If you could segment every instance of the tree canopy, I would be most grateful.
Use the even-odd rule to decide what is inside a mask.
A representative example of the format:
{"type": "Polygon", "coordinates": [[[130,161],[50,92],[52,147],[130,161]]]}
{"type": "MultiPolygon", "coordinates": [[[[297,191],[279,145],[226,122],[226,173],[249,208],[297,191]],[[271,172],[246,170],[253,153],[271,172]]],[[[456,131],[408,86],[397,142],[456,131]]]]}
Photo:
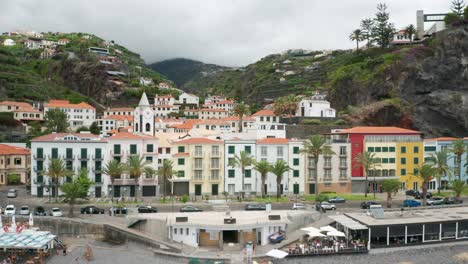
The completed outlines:
{"type": "Polygon", "coordinates": [[[67,114],[59,109],[51,109],[46,112],[44,119],[46,120],[45,125],[46,126],[48,130],[59,133],[60,132],[65,132],[67,131],[69,126],[67,114]]]}

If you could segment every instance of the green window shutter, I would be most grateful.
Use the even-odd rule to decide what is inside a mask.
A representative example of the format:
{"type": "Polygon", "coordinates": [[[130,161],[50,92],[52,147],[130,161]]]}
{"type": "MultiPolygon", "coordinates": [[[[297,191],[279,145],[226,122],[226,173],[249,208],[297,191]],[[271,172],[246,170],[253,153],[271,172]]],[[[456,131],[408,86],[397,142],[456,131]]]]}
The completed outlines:
{"type": "Polygon", "coordinates": [[[424,149],[425,151],[430,152],[436,151],[436,147],[434,146],[425,146],[424,149]]]}
{"type": "Polygon", "coordinates": [[[294,170],[293,173],[293,177],[299,177],[299,170],[294,170]]]}
{"type": "Polygon", "coordinates": [[[382,152],[388,152],[389,148],[387,147],[382,147],[382,152]]]}
{"type": "Polygon", "coordinates": [[[183,158],[179,158],[178,161],[178,165],[185,165],[185,159],[183,158]]]}
{"type": "Polygon", "coordinates": [[[178,177],[185,177],[185,171],[178,171],[178,177]]]}
{"type": "Polygon", "coordinates": [[[368,147],[368,152],[374,152],[375,148],[374,150],[374,147],[368,147]]]}
{"type": "Polygon", "coordinates": [[[134,155],[137,154],[137,145],[133,144],[131,144],[130,147],[130,154],[134,155]]]}
{"type": "Polygon", "coordinates": [[[389,163],[389,159],[387,158],[383,158],[382,161],[382,163],[386,164],[389,163]]]}
{"type": "Polygon", "coordinates": [[[147,150],[148,153],[152,153],[153,151],[153,144],[149,144],[146,146],[147,150]]]}
{"type": "Polygon", "coordinates": [[[375,147],[375,152],[381,152],[381,147],[375,147]]]}
{"type": "Polygon", "coordinates": [[[235,152],[235,146],[228,146],[228,154],[234,154],[235,152]]]}
{"type": "Polygon", "coordinates": [[[402,146],[401,149],[401,153],[406,153],[406,147],[402,146]]]}
{"type": "Polygon", "coordinates": [[[245,152],[251,154],[251,146],[245,146],[245,152]]]}
{"type": "Polygon", "coordinates": [[[80,152],[81,154],[81,158],[86,158],[87,156],[87,149],[85,148],[81,148],[80,152]]]}
{"type": "Polygon", "coordinates": [[[417,175],[419,171],[418,168],[414,168],[413,170],[413,174],[416,175],[417,175]]]}
{"type": "Polygon", "coordinates": [[[298,166],[300,162],[299,158],[295,158],[294,160],[293,158],[293,164],[294,166],[298,166]]]}
{"type": "Polygon", "coordinates": [[[120,154],[121,152],[121,148],[120,144],[114,144],[114,154],[120,154]]]}
{"type": "Polygon", "coordinates": [[[294,184],[293,186],[293,190],[294,194],[299,194],[299,184],[294,184]]]}
{"type": "Polygon", "coordinates": [[[58,149],[56,148],[52,148],[52,154],[51,152],[52,159],[58,159],[58,149]]]}
{"type": "Polygon", "coordinates": [[[102,169],[102,162],[100,161],[96,161],[95,164],[95,170],[97,171],[101,171],[102,169]]]}
{"type": "Polygon", "coordinates": [[[43,148],[37,148],[36,152],[37,150],[37,157],[39,158],[43,158],[43,148]]]}
{"type": "Polygon", "coordinates": [[[153,161],[153,158],[151,156],[147,156],[146,159],[146,161],[151,162],[153,161]]]}
{"type": "Polygon", "coordinates": [[[67,148],[66,151],[66,158],[68,159],[72,159],[73,157],[73,149],[71,148],[67,148]]]}
{"type": "Polygon", "coordinates": [[[184,153],[185,151],[185,147],[183,146],[178,146],[178,153],[184,153]]]}
{"type": "Polygon", "coordinates": [[[419,158],[415,157],[413,161],[414,164],[419,164],[419,158]]]}
{"type": "Polygon", "coordinates": [[[406,169],[401,169],[401,176],[405,176],[406,174],[406,169]]]}
{"type": "Polygon", "coordinates": [[[96,148],[95,151],[95,158],[99,159],[102,158],[102,152],[101,148],[96,148]]]}
{"type": "Polygon", "coordinates": [[[299,147],[293,147],[293,154],[299,154],[300,150],[299,147]]]}
{"type": "Polygon", "coordinates": [[[228,170],[228,177],[230,178],[234,178],[235,176],[235,170],[228,170]]]}
{"type": "Polygon", "coordinates": [[[250,178],[251,176],[251,170],[245,170],[245,178],[250,178]]]}
{"type": "Polygon", "coordinates": [[[395,158],[390,158],[389,161],[389,163],[394,164],[395,162],[395,158]]]}
{"type": "Polygon", "coordinates": [[[389,152],[395,152],[395,147],[389,147],[389,152]]]}
{"type": "Polygon", "coordinates": [[[81,165],[80,168],[83,169],[87,169],[87,161],[81,161],[81,165]]]}
{"type": "Polygon", "coordinates": [[[401,164],[406,164],[406,158],[401,158],[401,164]]]}
{"type": "Polygon", "coordinates": [[[414,151],[414,153],[419,153],[419,147],[415,146],[413,149],[414,151]]]}
{"type": "Polygon", "coordinates": [[[39,161],[37,161],[37,170],[39,171],[43,171],[43,161],[41,160],[39,161]]]}
{"type": "Polygon", "coordinates": [[[101,183],[102,182],[102,178],[101,173],[96,173],[95,176],[95,182],[97,183],[101,183]]]}

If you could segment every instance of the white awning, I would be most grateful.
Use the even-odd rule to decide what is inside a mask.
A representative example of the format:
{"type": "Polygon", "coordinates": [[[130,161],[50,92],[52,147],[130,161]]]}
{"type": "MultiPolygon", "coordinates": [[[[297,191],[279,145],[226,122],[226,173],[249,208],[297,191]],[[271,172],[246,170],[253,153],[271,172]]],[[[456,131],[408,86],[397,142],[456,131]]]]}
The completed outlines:
{"type": "Polygon", "coordinates": [[[342,232],[336,230],[334,231],[327,232],[327,236],[338,237],[346,237],[346,235],[342,232]]]}
{"type": "Polygon", "coordinates": [[[348,228],[348,229],[355,230],[366,230],[369,228],[368,227],[360,223],[345,215],[329,215],[331,216],[327,216],[332,219],[341,225],[348,228]]]}
{"type": "Polygon", "coordinates": [[[329,226],[326,226],[320,227],[320,231],[322,232],[326,232],[337,231],[337,229],[333,227],[328,225],[329,226]]]}
{"type": "Polygon", "coordinates": [[[282,259],[286,257],[289,254],[285,252],[280,250],[274,249],[266,253],[266,255],[277,259],[282,259]]]}

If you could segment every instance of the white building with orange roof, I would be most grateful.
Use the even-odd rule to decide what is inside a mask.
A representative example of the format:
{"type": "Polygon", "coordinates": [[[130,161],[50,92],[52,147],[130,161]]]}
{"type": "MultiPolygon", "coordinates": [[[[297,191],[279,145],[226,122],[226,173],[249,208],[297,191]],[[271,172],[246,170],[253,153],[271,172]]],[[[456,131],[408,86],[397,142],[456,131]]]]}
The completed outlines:
{"type": "Polygon", "coordinates": [[[230,113],[232,113],[233,110],[236,103],[232,100],[221,100],[219,101],[213,102],[209,102],[204,104],[204,108],[213,109],[221,109],[226,111],[230,113]]]}
{"type": "Polygon", "coordinates": [[[171,85],[170,85],[166,83],[162,82],[158,84],[158,88],[163,89],[170,89],[172,88],[171,85]]]}
{"type": "Polygon", "coordinates": [[[202,120],[196,123],[191,131],[196,130],[208,130],[220,133],[225,133],[232,132],[231,123],[227,121],[225,121],[221,119],[205,119],[207,120],[202,120]]]}
{"type": "MultiPolygon", "coordinates": [[[[90,197],[105,197],[108,193],[109,178],[106,175],[102,174],[102,170],[108,157],[105,153],[108,153],[107,146],[108,148],[107,139],[87,132],[80,133],[52,133],[35,138],[31,140],[32,163],[31,176],[31,195],[39,197],[50,196],[54,196],[60,188],[45,174],[52,159],[62,159],[67,169],[76,175],[82,169],[88,170],[88,176],[93,183],[89,190],[90,197]]],[[[71,180],[72,178],[68,177],[59,180],[59,185],[71,180]]]]}
{"type": "Polygon", "coordinates": [[[178,105],[164,105],[160,104],[162,105],[157,105],[153,106],[153,109],[156,117],[164,118],[168,118],[169,117],[171,113],[178,113],[180,109],[180,106],[178,105]]]}
{"type": "Polygon", "coordinates": [[[129,127],[133,127],[133,122],[134,118],[133,116],[125,115],[108,115],[96,121],[100,130],[102,134],[107,134],[111,132],[113,130],[118,130],[121,128],[129,127]]]}
{"type": "Polygon", "coordinates": [[[44,112],[46,115],[48,111],[52,109],[59,109],[67,114],[68,119],[69,123],[70,129],[75,130],[80,127],[84,126],[89,127],[92,123],[96,121],[96,109],[92,106],[87,103],[83,102],[77,104],[71,103],[67,100],[50,100],[48,103],[44,104],[44,112]]]}
{"type": "MultiPolygon", "coordinates": [[[[133,154],[144,158],[148,165],[157,170],[157,163],[159,143],[158,138],[152,136],[127,132],[119,132],[107,138],[108,146],[106,155],[110,161],[112,159],[122,162],[126,162],[133,154]]],[[[114,197],[135,197],[136,195],[145,197],[148,196],[156,196],[158,192],[158,180],[157,176],[149,177],[143,174],[138,180],[130,177],[130,175],[124,174],[119,179],[115,179],[114,183],[115,187],[114,192],[114,197]]]]}
{"type": "Polygon", "coordinates": [[[23,121],[27,122],[28,121],[43,121],[44,119],[44,113],[32,107],[20,107],[19,109],[12,111],[14,112],[14,116],[13,116],[15,120],[23,121]]]}
{"type": "MultiPolygon", "coordinates": [[[[251,116],[243,116],[242,121],[242,123],[243,129],[250,130],[255,128],[254,123],[255,125],[255,119],[251,116]]],[[[239,122],[239,117],[237,116],[230,116],[220,120],[230,122],[231,125],[230,125],[233,132],[238,132],[239,122]]]]}
{"type": "Polygon", "coordinates": [[[185,92],[181,94],[180,93],[177,103],[181,105],[194,105],[198,106],[199,104],[199,97],[193,94],[187,93],[185,92]]]}
{"type": "Polygon", "coordinates": [[[181,119],[170,118],[166,118],[156,117],[155,120],[155,133],[166,133],[170,131],[171,130],[171,126],[175,125],[179,125],[185,122],[181,119]]]}
{"type": "Polygon", "coordinates": [[[70,43],[70,40],[66,38],[61,38],[63,39],[59,39],[57,42],[58,45],[66,45],[70,43]]]}
{"type": "Polygon", "coordinates": [[[134,108],[128,107],[118,107],[114,108],[109,108],[105,110],[104,111],[103,116],[105,117],[110,115],[114,115],[133,116],[134,114],[134,108]]]}
{"type": "Polygon", "coordinates": [[[14,183],[8,181],[13,180],[11,175],[15,175],[19,176],[19,182],[24,184],[29,182],[30,178],[31,166],[31,154],[29,149],[2,144],[0,144],[0,185],[6,185],[14,183]]]}
{"type": "Polygon", "coordinates": [[[32,105],[28,103],[23,102],[9,101],[4,101],[0,102],[0,112],[12,112],[21,108],[32,108],[32,105]]]}
{"type": "Polygon", "coordinates": [[[223,186],[224,166],[224,141],[216,140],[205,138],[190,138],[172,142],[172,149],[174,164],[174,170],[179,173],[172,180],[174,195],[182,195],[187,194],[192,196],[201,197],[202,195],[215,196],[221,196],[224,190],[223,186]]]}
{"type": "Polygon", "coordinates": [[[168,132],[171,133],[187,133],[191,131],[194,127],[195,124],[201,121],[202,120],[196,119],[188,119],[183,122],[184,123],[178,124],[176,124],[168,126],[168,132]]]}
{"type": "Polygon", "coordinates": [[[286,127],[284,123],[280,123],[280,117],[275,114],[273,110],[263,109],[253,114],[252,116],[255,120],[255,128],[257,132],[257,138],[286,138],[286,127]]]}
{"type": "Polygon", "coordinates": [[[176,101],[174,97],[171,95],[156,95],[154,99],[154,104],[155,106],[162,105],[170,105],[170,106],[174,105],[176,101]]]}
{"type": "Polygon", "coordinates": [[[198,118],[201,119],[221,119],[225,118],[229,116],[229,112],[225,110],[221,109],[213,108],[203,108],[198,110],[198,118]]]}

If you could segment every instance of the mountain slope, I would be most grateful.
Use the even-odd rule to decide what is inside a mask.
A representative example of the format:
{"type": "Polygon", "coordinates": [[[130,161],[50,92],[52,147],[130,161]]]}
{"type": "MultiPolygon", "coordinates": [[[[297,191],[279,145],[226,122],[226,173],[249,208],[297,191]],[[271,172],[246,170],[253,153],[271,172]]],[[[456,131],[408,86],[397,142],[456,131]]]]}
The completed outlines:
{"type": "Polygon", "coordinates": [[[178,86],[185,90],[192,92],[196,92],[198,90],[187,84],[190,82],[201,78],[205,78],[223,71],[229,69],[228,67],[221,66],[213,64],[207,64],[202,62],[184,58],[175,58],[177,59],[172,59],[154,63],[149,65],[150,68],[166,76],[170,79],[174,81],[178,86]]]}
{"type": "Polygon", "coordinates": [[[150,79],[156,84],[162,81],[169,82],[165,77],[145,66],[144,61],[139,55],[130,51],[126,48],[112,42],[108,42],[96,36],[82,33],[46,33],[40,38],[28,37],[24,35],[0,36],[0,44],[6,39],[12,39],[16,42],[16,46],[0,46],[0,100],[37,101],[46,101],[50,99],[67,99],[73,102],[86,101],[101,109],[107,106],[132,104],[136,103],[143,90],[153,93],[160,92],[154,84],[147,87],[140,87],[140,76],[150,79]],[[22,43],[30,40],[39,44],[41,40],[56,41],[66,39],[70,42],[65,45],[57,45],[51,57],[42,58],[41,53],[49,48],[39,47],[35,49],[27,49],[22,43]],[[89,47],[108,48],[110,54],[103,56],[88,51],[89,47]],[[125,75],[113,76],[108,72],[116,71],[125,73],[125,75]]]}

